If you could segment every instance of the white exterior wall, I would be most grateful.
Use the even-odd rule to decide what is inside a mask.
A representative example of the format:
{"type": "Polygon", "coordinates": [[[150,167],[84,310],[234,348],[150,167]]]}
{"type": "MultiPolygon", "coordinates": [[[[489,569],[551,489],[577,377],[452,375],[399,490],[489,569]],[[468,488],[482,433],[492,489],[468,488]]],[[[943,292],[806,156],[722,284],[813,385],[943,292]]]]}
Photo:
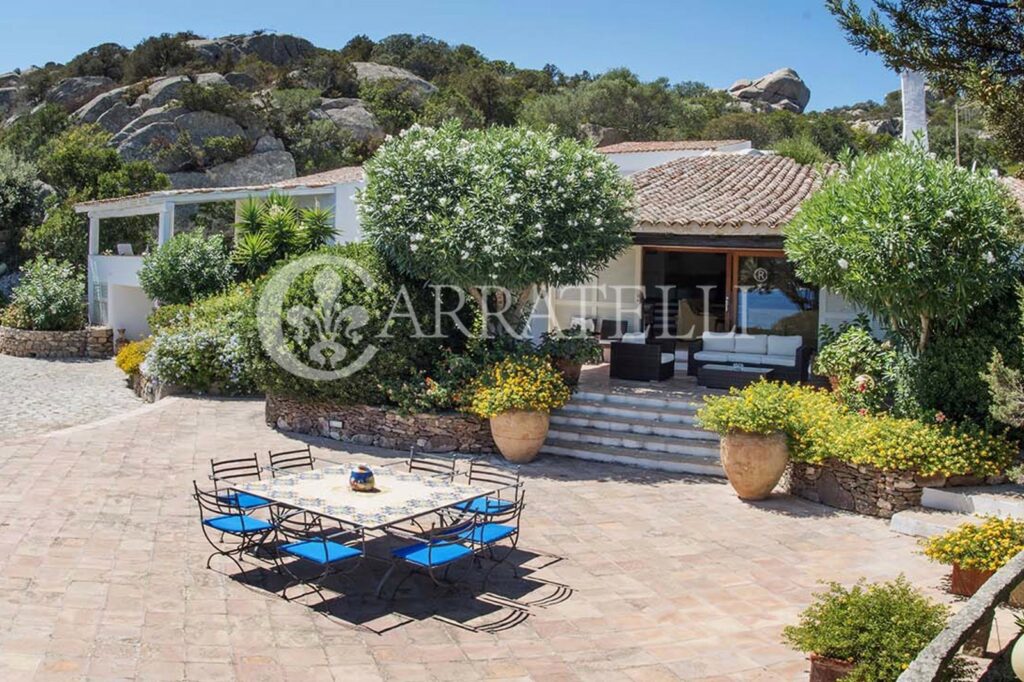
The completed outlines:
{"type": "MultiPolygon", "coordinates": [[[[669,151],[646,152],[612,153],[606,154],[609,159],[618,166],[622,175],[628,175],[681,158],[707,155],[708,150],[671,150],[669,151]]],[[[746,150],[751,148],[751,144],[745,141],[730,145],[724,145],[714,150],[718,152],[733,152],[746,150]]]]}
{"type": "Polygon", "coordinates": [[[153,309],[153,303],[140,287],[132,286],[110,285],[107,290],[108,302],[108,326],[116,331],[124,328],[128,340],[138,340],[150,336],[150,329],[146,319],[153,309]]]}
{"type": "Polygon", "coordinates": [[[627,320],[630,332],[639,330],[642,313],[639,298],[643,293],[640,279],[642,250],[639,246],[630,246],[593,280],[583,287],[574,287],[552,290],[548,303],[552,314],[551,329],[557,321],[558,328],[569,329],[573,317],[627,320]]]}

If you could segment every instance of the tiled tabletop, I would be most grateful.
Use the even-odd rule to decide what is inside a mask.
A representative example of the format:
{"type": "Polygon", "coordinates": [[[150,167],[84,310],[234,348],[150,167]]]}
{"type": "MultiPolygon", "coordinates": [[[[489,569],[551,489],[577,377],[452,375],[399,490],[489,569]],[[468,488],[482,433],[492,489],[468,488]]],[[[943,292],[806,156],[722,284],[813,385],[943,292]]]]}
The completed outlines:
{"type": "Polygon", "coordinates": [[[349,487],[350,466],[335,465],[295,474],[279,474],[276,478],[252,481],[237,481],[229,483],[232,488],[276,502],[315,513],[370,530],[380,528],[497,492],[497,488],[466,485],[440,478],[382,468],[374,471],[376,489],[372,492],[356,492],[349,487]]]}

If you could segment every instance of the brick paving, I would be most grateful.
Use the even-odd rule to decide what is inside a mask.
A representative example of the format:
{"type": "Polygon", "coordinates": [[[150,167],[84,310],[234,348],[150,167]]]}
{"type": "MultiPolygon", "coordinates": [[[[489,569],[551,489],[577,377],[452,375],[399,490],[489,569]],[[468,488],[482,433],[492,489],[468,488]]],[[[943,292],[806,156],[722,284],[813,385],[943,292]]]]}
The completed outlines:
{"type": "MultiPolygon", "coordinates": [[[[784,496],[757,505],[740,503],[723,480],[664,474],[545,456],[526,468],[527,502],[522,539],[524,578],[503,574],[483,596],[476,587],[452,592],[428,590],[419,579],[408,580],[394,604],[380,603],[369,595],[376,566],[367,564],[347,595],[331,606],[334,619],[203,566],[208,552],[189,493],[192,478],[206,476],[209,458],[282,448],[297,441],[264,426],[261,401],[171,398],[116,419],[45,435],[0,441],[0,679],[290,680],[465,679],[621,680],[697,679],[806,680],[807,662],[779,642],[781,627],[794,621],[820,580],[888,579],[901,573],[937,595],[944,571],[916,553],[913,539],[890,533],[882,520],[841,513],[784,496]]],[[[338,443],[313,441],[315,454],[334,459],[380,461],[378,457],[343,453],[338,443]]]]}
{"type": "Polygon", "coordinates": [[[124,374],[114,366],[113,360],[47,360],[14,357],[0,354],[0,441],[10,437],[49,432],[69,426],[91,422],[139,407],[142,403],[126,385],[124,374]]]}

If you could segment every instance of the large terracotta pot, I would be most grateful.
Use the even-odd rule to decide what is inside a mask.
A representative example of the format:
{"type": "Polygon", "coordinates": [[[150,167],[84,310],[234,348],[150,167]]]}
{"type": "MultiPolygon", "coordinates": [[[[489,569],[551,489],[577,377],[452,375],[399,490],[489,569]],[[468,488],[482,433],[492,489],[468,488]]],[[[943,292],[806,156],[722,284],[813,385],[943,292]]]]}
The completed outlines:
{"type": "Polygon", "coordinates": [[[561,373],[566,384],[571,387],[576,386],[579,382],[582,367],[581,363],[575,362],[565,358],[555,358],[553,362],[554,367],[561,373]]]}
{"type": "Polygon", "coordinates": [[[810,682],[837,682],[852,671],[854,664],[850,662],[818,656],[817,654],[812,654],[810,658],[811,665],[809,678],[810,682]]]}
{"type": "Polygon", "coordinates": [[[769,435],[754,434],[743,432],[732,432],[722,437],[720,446],[721,462],[729,481],[739,497],[745,500],[761,500],[767,498],[779,481],[786,468],[789,459],[788,446],[784,434],[776,433],[769,435]]]}
{"type": "MultiPolygon", "coordinates": [[[[963,568],[953,563],[950,582],[950,593],[961,596],[972,597],[995,572],[963,568]]],[[[1024,582],[1013,590],[1007,600],[1008,604],[1015,607],[1024,607],[1024,582]]]]}
{"type": "Polygon", "coordinates": [[[537,455],[547,436],[549,425],[549,414],[546,412],[513,410],[490,418],[490,427],[492,436],[501,454],[508,460],[515,463],[526,463],[532,461],[537,455]]]}

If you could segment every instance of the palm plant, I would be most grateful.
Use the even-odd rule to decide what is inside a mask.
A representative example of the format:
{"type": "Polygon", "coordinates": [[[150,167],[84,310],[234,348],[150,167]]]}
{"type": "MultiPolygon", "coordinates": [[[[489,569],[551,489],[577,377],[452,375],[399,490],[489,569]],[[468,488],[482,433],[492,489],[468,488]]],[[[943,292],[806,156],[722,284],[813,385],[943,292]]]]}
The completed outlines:
{"type": "Polygon", "coordinates": [[[271,193],[264,201],[251,196],[239,207],[234,250],[231,259],[245,279],[254,279],[267,272],[277,261],[306,253],[329,243],[335,231],[332,210],[318,207],[298,209],[292,196],[271,193]]]}

